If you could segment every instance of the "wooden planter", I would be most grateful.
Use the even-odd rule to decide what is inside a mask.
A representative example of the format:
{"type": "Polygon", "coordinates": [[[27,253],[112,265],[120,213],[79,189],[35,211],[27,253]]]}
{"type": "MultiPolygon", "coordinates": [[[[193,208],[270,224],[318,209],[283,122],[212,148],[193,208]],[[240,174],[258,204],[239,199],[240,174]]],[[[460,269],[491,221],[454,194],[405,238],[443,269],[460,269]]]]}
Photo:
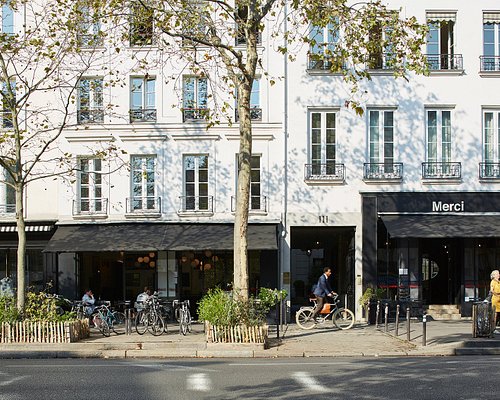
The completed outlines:
{"type": "Polygon", "coordinates": [[[0,324],[0,343],[67,343],[76,342],[84,338],[89,337],[90,332],[88,318],[82,320],[78,320],[62,322],[33,321],[25,321],[14,323],[5,323],[0,324]]]}
{"type": "Polygon", "coordinates": [[[268,325],[252,326],[239,325],[237,326],[215,326],[206,321],[205,322],[205,334],[207,343],[242,343],[265,344],[268,337],[268,325]]]}

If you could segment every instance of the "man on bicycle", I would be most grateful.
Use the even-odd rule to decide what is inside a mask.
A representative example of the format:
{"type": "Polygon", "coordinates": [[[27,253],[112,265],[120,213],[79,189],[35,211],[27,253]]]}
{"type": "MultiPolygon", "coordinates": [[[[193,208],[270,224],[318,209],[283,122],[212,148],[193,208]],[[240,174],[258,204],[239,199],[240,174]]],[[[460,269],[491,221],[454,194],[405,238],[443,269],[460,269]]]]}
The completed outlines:
{"type": "Polygon", "coordinates": [[[312,318],[316,319],[318,314],[322,309],[324,304],[327,297],[332,297],[337,294],[331,289],[331,287],[329,283],[329,279],[332,273],[331,267],[325,267],[323,274],[319,277],[318,282],[313,291],[314,296],[315,295],[317,303],[314,309],[312,314],[312,318]]]}

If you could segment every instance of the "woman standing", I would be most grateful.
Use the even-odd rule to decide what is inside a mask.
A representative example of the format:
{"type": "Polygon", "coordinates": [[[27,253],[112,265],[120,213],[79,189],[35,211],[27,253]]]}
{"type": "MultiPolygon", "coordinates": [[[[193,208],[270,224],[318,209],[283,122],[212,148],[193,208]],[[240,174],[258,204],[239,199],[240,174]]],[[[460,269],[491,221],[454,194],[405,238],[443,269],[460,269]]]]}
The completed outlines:
{"type": "Polygon", "coordinates": [[[494,325],[495,329],[493,333],[499,334],[500,332],[496,328],[496,321],[500,319],[500,279],[500,274],[499,270],[493,270],[490,275],[491,280],[490,287],[490,291],[492,295],[492,306],[495,312],[494,325]]]}

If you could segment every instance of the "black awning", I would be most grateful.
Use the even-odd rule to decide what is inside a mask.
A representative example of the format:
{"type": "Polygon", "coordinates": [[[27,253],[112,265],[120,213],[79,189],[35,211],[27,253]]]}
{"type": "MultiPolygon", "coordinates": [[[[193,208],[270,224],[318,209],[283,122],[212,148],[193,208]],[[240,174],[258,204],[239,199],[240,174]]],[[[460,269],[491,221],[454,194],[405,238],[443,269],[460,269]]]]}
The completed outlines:
{"type": "MultiPolygon", "coordinates": [[[[137,224],[103,224],[59,226],[44,251],[49,252],[86,252],[109,251],[128,251],[132,252],[141,251],[176,250],[202,250],[206,249],[233,250],[233,224],[137,224]]],[[[261,224],[248,226],[248,250],[277,250],[277,225],[261,224]]]]}
{"type": "Polygon", "coordinates": [[[500,215],[389,215],[382,215],[381,217],[391,237],[396,238],[408,237],[425,238],[440,238],[449,237],[453,238],[480,237],[500,237],[500,215]]]}
{"type": "Polygon", "coordinates": [[[107,251],[153,251],[163,249],[161,247],[165,226],[157,224],[126,224],[104,225],[94,224],[92,225],[58,226],[57,230],[50,240],[44,251],[49,252],[84,252],[107,251]]]}
{"type": "MultiPolygon", "coordinates": [[[[233,231],[233,224],[173,224],[166,227],[164,241],[162,247],[167,250],[201,250],[206,249],[229,250],[233,250],[234,246],[233,231]]],[[[277,243],[277,227],[273,223],[272,225],[264,224],[260,225],[254,224],[248,226],[248,233],[247,237],[249,250],[275,250],[278,248],[277,243]]]]}

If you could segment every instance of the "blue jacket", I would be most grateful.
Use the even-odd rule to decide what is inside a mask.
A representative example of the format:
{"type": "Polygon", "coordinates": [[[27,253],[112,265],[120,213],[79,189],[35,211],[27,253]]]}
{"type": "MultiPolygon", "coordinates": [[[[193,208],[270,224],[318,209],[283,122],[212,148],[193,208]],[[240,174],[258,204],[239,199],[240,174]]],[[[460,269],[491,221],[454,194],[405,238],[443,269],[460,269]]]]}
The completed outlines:
{"type": "Polygon", "coordinates": [[[326,297],[330,292],[331,294],[332,290],[329,283],[326,275],[322,274],[319,278],[316,286],[313,292],[315,296],[326,297]]]}

